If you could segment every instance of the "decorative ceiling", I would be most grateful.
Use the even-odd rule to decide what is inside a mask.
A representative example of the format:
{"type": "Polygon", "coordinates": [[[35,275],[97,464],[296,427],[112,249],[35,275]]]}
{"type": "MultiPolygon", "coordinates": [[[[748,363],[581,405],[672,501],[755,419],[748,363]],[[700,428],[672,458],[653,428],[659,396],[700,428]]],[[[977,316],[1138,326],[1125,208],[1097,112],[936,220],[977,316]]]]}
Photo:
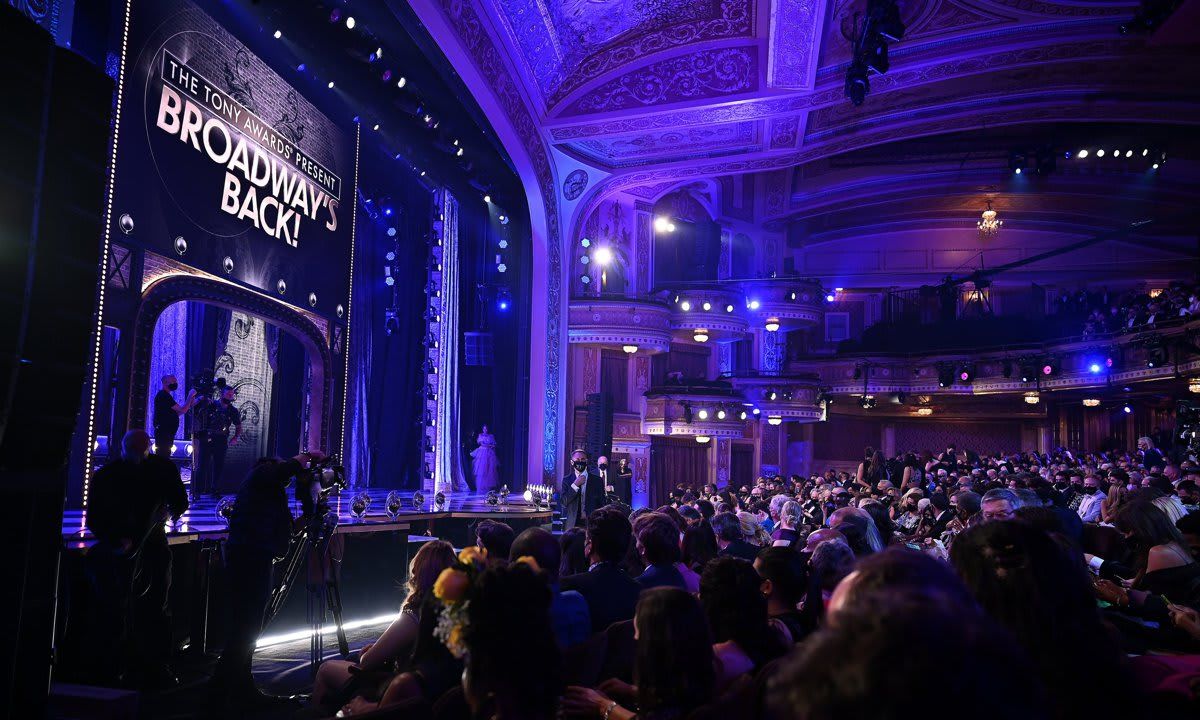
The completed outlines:
{"type": "MultiPolygon", "coordinates": [[[[592,179],[576,218],[616,191],[651,198],[680,183],[736,175],[759,176],[758,186],[789,186],[795,169],[865,148],[969,130],[1061,123],[1195,124],[1200,115],[1200,87],[1177,79],[1196,76],[1200,64],[1195,47],[1155,43],[1154,37],[1119,34],[1118,27],[1139,9],[1132,0],[898,0],[905,36],[890,46],[890,71],[872,76],[865,104],[855,107],[843,94],[853,37],[868,0],[441,0],[435,7],[462,36],[464,28],[487,34],[543,143],[585,168],[592,179]],[[762,181],[778,170],[787,176],[762,181]]],[[[766,187],[754,219],[769,223],[796,215],[795,197],[766,187]]]]}

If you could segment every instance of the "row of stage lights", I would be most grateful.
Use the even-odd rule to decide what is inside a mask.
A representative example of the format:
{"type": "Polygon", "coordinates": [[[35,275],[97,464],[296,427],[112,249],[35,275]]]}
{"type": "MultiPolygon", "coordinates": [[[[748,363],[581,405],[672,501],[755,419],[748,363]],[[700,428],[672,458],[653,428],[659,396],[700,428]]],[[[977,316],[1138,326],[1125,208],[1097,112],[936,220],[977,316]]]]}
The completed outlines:
{"type": "MultiPolygon", "coordinates": [[[[1156,170],[1166,163],[1168,153],[1162,152],[1155,153],[1150,148],[1143,148],[1140,153],[1132,149],[1114,149],[1110,151],[1104,148],[1089,149],[1083,148],[1074,153],[1073,158],[1084,161],[1090,157],[1101,159],[1107,158],[1112,160],[1123,159],[1131,159],[1135,157],[1148,158],[1153,154],[1154,156],[1151,168],[1156,170]]],[[[1073,155],[1068,152],[1065,156],[1069,158],[1073,155]]]]}
{"type": "MultiPolygon", "coordinates": [[[[440,126],[440,121],[424,109],[423,104],[412,89],[406,76],[396,73],[390,68],[385,68],[380,74],[380,80],[386,85],[393,86],[399,90],[406,90],[414,95],[416,102],[412,107],[415,115],[419,117],[427,129],[437,131],[440,126]]],[[[329,15],[329,22],[335,25],[342,24],[347,30],[353,31],[360,26],[354,15],[343,14],[342,8],[334,8],[329,15]]],[[[434,146],[459,158],[464,158],[465,148],[459,139],[455,138],[448,144],[441,140],[435,140],[434,146]]],[[[367,57],[368,64],[375,65],[383,61],[385,53],[383,46],[379,44],[367,57]]],[[[411,165],[412,170],[422,178],[427,176],[427,171],[411,165]]],[[[276,29],[271,35],[277,40],[282,40],[284,36],[282,30],[276,29]]],[[[297,71],[303,73],[308,71],[307,63],[301,63],[296,66],[297,71]]],[[[377,121],[370,124],[371,130],[378,131],[382,130],[382,124],[377,121]]],[[[331,79],[326,84],[327,89],[332,90],[336,88],[336,82],[331,79]]],[[[393,153],[394,160],[404,159],[401,153],[393,153]]],[[[361,117],[355,116],[353,121],[361,123],[361,117]]],[[[490,198],[485,194],[485,202],[490,202],[490,198]]],[[[374,37],[368,32],[368,37],[374,37]]]]}
{"type": "MultiPolygon", "coordinates": [[[[1151,162],[1150,169],[1157,170],[1167,161],[1167,153],[1149,148],[1136,149],[1126,148],[1115,148],[1110,150],[1103,147],[1096,148],[1082,148],[1075,151],[1066,151],[1061,153],[1063,158],[1069,160],[1086,160],[1090,159],[1107,160],[1142,160],[1151,162]]],[[[1034,168],[1037,174],[1044,175],[1051,173],[1056,169],[1057,154],[1047,149],[1037,151],[1034,156],[1034,168]]],[[[1009,169],[1016,175],[1024,175],[1030,156],[1024,151],[1014,151],[1009,158],[1009,169]]]]}

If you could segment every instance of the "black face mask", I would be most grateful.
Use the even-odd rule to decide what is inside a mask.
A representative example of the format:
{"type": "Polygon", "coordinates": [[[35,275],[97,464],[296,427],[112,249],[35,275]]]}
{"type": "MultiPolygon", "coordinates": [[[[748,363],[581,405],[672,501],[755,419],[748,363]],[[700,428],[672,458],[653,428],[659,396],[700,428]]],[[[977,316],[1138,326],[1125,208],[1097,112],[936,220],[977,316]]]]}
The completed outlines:
{"type": "Polygon", "coordinates": [[[169,383],[167,387],[169,391],[174,391],[178,389],[178,383],[169,383]]]}
{"type": "Polygon", "coordinates": [[[577,461],[573,463],[573,467],[578,471],[582,472],[582,471],[586,470],[587,466],[587,461],[577,461]]]}
{"type": "Polygon", "coordinates": [[[1082,493],[1089,495],[1095,494],[1098,488],[1092,487],[1084,487],[1080,489],[1082,493]]]}
{"type": "Polygon", "coordinates": [[[602,463],[597,466],[599,470],[603,471],[607,469],[608,465],[606,463],[602,463]]]}

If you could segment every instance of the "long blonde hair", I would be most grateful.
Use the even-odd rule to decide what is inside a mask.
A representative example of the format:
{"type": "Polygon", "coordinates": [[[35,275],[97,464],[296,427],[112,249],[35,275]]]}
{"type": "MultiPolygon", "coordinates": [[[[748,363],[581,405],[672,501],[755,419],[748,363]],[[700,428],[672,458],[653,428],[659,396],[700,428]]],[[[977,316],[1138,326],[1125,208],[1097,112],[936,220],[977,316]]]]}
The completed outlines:
{"type": "Polygon", "coordinates": [[[431,591],[441,572],[453,564],[456,556],[452,545],[448,542],[440,540],[432,540],[421,546],[410,562],[407,586],[407,595],[402,606],[403,610],[417,613],[424,599],[431,591]]]}

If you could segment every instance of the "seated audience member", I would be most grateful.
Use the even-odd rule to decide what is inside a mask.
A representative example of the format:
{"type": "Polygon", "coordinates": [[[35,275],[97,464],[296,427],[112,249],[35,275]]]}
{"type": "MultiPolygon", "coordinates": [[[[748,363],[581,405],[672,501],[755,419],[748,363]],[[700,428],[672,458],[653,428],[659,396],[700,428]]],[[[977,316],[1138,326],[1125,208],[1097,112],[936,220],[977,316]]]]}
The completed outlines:
{"type": "Polygon", "coordinates": [[[632,619],[641,587],[635,579],[627,574],[621,565],[631,541],[631,525],[622,512],[603,506],[588,515],[586,534],[586,551],[590,565],[588,571],[561,579],[561,590],[577,590],[587,601],[593,633],[603,630],[613,623],[632,619]]]}
{"type": "Polygon", "coordinates": [[[1084,496],[1077,511],[1083,522],[1099,522],[1103,503],[1107,498],[1106,489],[1101,487],[1101,481],[1093,475],[1089,474],[1084,480],[1082,491],[1084,496]]]}
{"type": "Polygon", "coordinates": [[[830,517],[830,527],[842,533],[850,547],[859,558],[883,550],[883,542],[869,514],[858,508],[848,507],[836,510],[830,517]]]}
{"type": "Polygon", "coordinates": [[[1135,610],[1152,619],[1164,620],[1167,612],[1164,597],[1177,604],[1200,609],[1200,563],[1194,559],[1181,532],[1154,503],[1136,499],[1122,508],[1116,516],[1115,527],[1124,535],[1133,555],[1132,566],[1126,569],[1114,568],[1116,574],[1131,577],[1131,588],[1127,589],[1106,581],[1096,584],[1101,598],[1121,608],[1135,610]]]}
{"type": "Polygon", "coordinates": [[[420,613],[425,606],[424,601],[431,596],[433,586],[441,571],[455,563],[455,553],[450,543],[435,539],[421,546],[410,562],[406,596],[402,604],[400,614],[385,630],[375,643],[367,645],[360,654],[357,662],[333,659],[322,662],[315,678],[312,700],[314,705],[336,709],[358,693],[358,683],[352,682],[356,675],[384,670],[396,663],[406,661],[411,653],[420,627],[420,613]]]}
{"type": "Polygon", "coordinates": [[[1178,482],[1176,486],[1176,493],[1183,507],[1188,514],[1195,513],[1200,507],[1200,487],[1194,479],[1185,479],[1178,482]]]}
{"type": "Polygon", "coordinates": [[[998,521],[976,526],[960,536],[950,551],[952,563],[986,613],[1008,629],[1038,669],[1033,674],[1046,684],[1052,717],[1088,720],[1101,717],[1124,718],[1137,714],[1137,699],[1125,658],[1115,638],[1101,620],[1086,569],[1078,550],[1023,522],[998,521]],[[1097,677],[1105,678],[1103,693],[1079,693],[1079,689],[1093,683],[1097,677]]]}
{"type": "Polygon", "coordinates": [[[691,572],[699,574],[708,561],[718,556],[719,550],[716,537],[712,527],[709,523],[705,522],[696,526],[688,528],[684,531],[681,546],[682,555],[681,561],[691,572]]]}
{"type": "Polygon", "coordinates": [[[985,522],[1014,519],[1020,503],[1015,493],[1005,488],[997,488],[988,491],[982,498],[980,504],[981,519],[985,522]]]}
{"type": "Polygon", "coordinates": [[[803,558],[790,547],[773,547],[762,550],[754,563],[754,568],[762,579],[762,593],[766,596],[768,615],[772,624],[789,645],[799,642],[807,635],[809,629],[799,609],[799,605],[804,596],[807,583],[807,576],[803,558]]]}
{"type": "Polygon", "coordinates": [[[589,565],[584,550],[586,542],[586,530],[582,527],[575,527],[562,533],[559,538],[562,557],[560,564],[559,573],[560,578],[587,571],[589,565]]]}
{"type": "Polygon", "coordinates": [[[923,497],[923,490],[914,487],[906,491],[902,496],[899,504],[893,504],[890,510],[897,531],[905,535],[910,535],[915,532],[920,522],[920,514],[918,510],[918,503],[923,497]]]}
{"type": "Polygon", "coordinates": [[[886,607],[891,596],[898,594],[913,598],[923,598],[930,606],[956,608],[965,610],[978,609],[968,590],[948,565],[924,553],[901,547],[894,547],[863,559],[837,585],[829,599],[827,617],[829,623],[836,623],[838,612],[847,607],[863,608],[875,603],[886,607]]]}
{"type": "Polygon", "coordinates": [[[515,536],[513,529],[505,523],[489,519],[483,519],[476,525],[476,545],[487,552],[487,558],[489,562],[498,562],[502,564],[507,562],[511,546],[515,536]]]}
{"type": "Polygon", "coordinates": [[[793,500],[788,500],[781,505],[779,513],[779,524],[772,534],[773,546],[790,548],[795,546],[801,539],[798,527],[803,522],[801,505],[793,500]]]}
{"type": "Polygon", "coordinates": [[[1176,521],[1176,526],[1184,540],[1185,544],[1193,558],[1200,558],[1200,512],[1192,512],[1176,521]]]}
{"type": "Polygon", "coordinates": [[[922,537],[934,539],[939,538],[946,530],[948,525],[955,517],[949,500],[944,493],[935,492],[928,499],[930,503],[917,534],[922,537]]]}
{"type": "Polygon", "coordinates": [[[704,522],[707,524],[716,513],[715,505],[709,500],[701,498],[695,504],[696,508],[700,513],[704,522]]]}
{"type": "Polygon", "coordinates": [[[636,531],[636,544],[646,569],[635,579],[643,589],[666,586],[686,590],[686,584],[682,575],[676,565],[680,558],[680,540],[678,527],[664,514],[652,513],[639,518],[636,531]]]}
{"type": "Polygon", "coordinates": [[[745,540],[741,524],[737,515],[731,512],[723,512],[714,516],[712,522],[713,530],[715,534],[720,556],[730,556],[753,562],[759,549],[745,540]]]}
{"type": "Polygon", "coordinates": [[[869,515],[879,538],[881,548],[887,547],[895,538],[895,526],[886,508],[882,502],[875,500],[868,500],[860,504],[859,509],[869,515]]]}
{"type": "Polygon", "coordinates": [[[591,624],[587,602],[578,591],[560,591],[558,571],[561,561],[559,544],[551,532],[539,527],[531,527],[520,533],[511,545],[509,563],[525,557],[532,558],[546,578],[552,591],[550,611],[551,622],[560,647],[565,649],[587,639],[591,633],[591,624]]]}
{"type": "Polygon", "coordinates": [[[744,540],[755,548],[756,550],[763,547],[770,546],[771,542],[770,535],[758,520],[757,516],[753,513],[745,511],[741,511],[736,514],[744,540]]]}
{"type": "Polygon", "coordinates": [[[702,607],[693,595],[675,588],[656,588],[643,592],[634,619],[636,650],[632,686],[615,679],[604,681],[597,690],[569,686],[563,699],[562,710],[565,718],[588,718],[616,720],[680,718],[711,700],[715,683],[713,646],[702,607]]]}
{"type": "Polygon", "coordinates": [[[679,515],[683,518],[685,525],[681,527],[681,530],[697,525],[703,521],[703,517],[700,512],[692,505],[683,505],[678,508],[679,515]]]}
{"type": "Polygon", "coordinates": [[[558,700],[563,691],[560,666],[561,657],[550,619],[551,595],[546,579],[523,562],[506,566],[493,566],[484,571],[468,592],[467,623],[463,635],[466,661],[461,680],[463,690],[474,717],[498,720],[554,720],[558,712],[558,700]]]}
{"type": "Polygon", "coordinates": [[[982,621],[974,608],[932,606],[925,598],[898,592],[886,603],[849,604],[837,612],[837,620],[814,634],[784,661],[768,683],[768,707],[772,718],[883,720],[918,717],[922,720],[977,720],[1046,719],[1037,676],[1008,681],[1013,669],[1028,662],[1009,637],[991,623],[982,621]]]}
{"type": "Polygon", "coordinates": [[[767,611],[767,603],[761,589],[762,581],[752,564],[734,557],[720,557],[706,565],[701,578],[700,599],[715,643],[714,650],[717,660],[717,687],[722,688],[739,675],[752,673],[784,652],[786,648],[781,637],[770,626],[767,611]]]}

